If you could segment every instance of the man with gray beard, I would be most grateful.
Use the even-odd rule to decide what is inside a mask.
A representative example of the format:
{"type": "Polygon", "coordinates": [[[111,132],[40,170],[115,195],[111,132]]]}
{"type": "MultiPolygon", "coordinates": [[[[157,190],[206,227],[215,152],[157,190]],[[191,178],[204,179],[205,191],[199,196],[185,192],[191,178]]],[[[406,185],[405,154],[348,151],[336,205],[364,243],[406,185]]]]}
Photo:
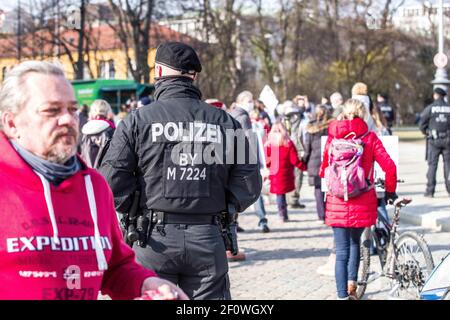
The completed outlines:
{"type": "Polygon", "coordinates": [[[0,193],[0,210],[2,217],[0,229],[0,299],[62,299],[66,300],[97,299],[99,291],[115,299],[135,299],[148,290],[156,290],[162,285],[168,285],[180,299],[188,299],[183,291],[168,281],[158,278],[152,270],[147,270],[136,263],[134,253],[122,239],[114,207],[112,194],[105,180],[98,172],[89,168],[76,154],[79,131],[79,122],[77,114],[77,102],[71,85],[61,68],[48,62],[28,61],[20,64],[9,72],[0,89],[0,193]]]}

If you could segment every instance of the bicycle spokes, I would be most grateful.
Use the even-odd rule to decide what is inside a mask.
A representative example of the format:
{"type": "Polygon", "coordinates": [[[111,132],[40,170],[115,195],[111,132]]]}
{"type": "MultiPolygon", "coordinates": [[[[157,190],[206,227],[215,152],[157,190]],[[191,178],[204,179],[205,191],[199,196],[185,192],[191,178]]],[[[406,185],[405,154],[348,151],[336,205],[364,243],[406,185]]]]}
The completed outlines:
{"type": "Polygon", "coordinates": [[[421,288],[422,288],[429,273],[432,268],[432,259],[428,247],[422,238],[415,234],[407,233],[401,235],[396,244],[393,283],[393,289],[395,289],[395,296],[407,299],[418,299],[421,288]]]}

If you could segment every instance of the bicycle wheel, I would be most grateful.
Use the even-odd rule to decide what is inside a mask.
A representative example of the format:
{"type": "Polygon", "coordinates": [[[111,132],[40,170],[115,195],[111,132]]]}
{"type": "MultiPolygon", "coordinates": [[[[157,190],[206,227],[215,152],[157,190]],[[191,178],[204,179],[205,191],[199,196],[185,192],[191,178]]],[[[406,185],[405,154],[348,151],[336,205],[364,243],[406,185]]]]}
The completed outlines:
{"type": "Polygon", "coordinates": [[[442,299],[443,300],[450,300],[450,290],[449,290],[442,299]]]}
{"type": "Polygon", "coordinates": [[[394,270],[394,278],[391,283],[393,288],[391,292],[395,297],[402,299],[418,299],[420,295],[420,291],[429,275],[432,271],[434,267],[434,264],[431,252],[426,242],[423,237],[414,232],[409,231],[401,234],[396,241],[395,263],[394,270]]]}
{"type": "Polygon", "coordinates": [[[365,292],[367,287],[367,282],[369,277],[370,267],[370,253],[371,237],[370,228],[366,228],[363,233],[361,237],[360,254],[360,263],[359,267],[358,274],[357,288],[356,295],[359,300],[363,298],[365,292]]]}

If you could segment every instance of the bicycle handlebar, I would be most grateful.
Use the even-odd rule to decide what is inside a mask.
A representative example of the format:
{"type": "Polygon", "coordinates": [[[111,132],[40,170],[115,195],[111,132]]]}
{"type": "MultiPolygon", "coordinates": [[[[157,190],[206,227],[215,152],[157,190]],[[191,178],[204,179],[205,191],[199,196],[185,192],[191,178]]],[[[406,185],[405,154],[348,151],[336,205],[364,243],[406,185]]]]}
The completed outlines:
{"type": "MultiPolygon", "coordinates": [[[[385,179],[379,178],[378,179],[374,181],[374,186],[379,187],[384,189],[385,187],[385,179]]],[[[402,179],[397,179],[397,183],[403,183],[406,182],[402,179]]]]}
{"type": "Polygon", "coordinates": [[[394,204],[394,206],[398,208],[403,207],[407,205],[412,202],[412,199],[410,198],[404,198],[397,200],[394,204]]]}

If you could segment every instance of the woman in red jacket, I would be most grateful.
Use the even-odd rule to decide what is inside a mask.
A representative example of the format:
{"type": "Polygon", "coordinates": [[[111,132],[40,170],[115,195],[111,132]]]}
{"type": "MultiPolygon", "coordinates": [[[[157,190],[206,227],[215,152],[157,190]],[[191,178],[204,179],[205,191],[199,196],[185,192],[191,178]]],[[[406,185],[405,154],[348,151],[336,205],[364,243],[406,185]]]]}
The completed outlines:
{"type": "MultiPolygon", "coordinates": [[[[365,227],[369,227],[375,224],[377,217],[377,199],[375,189],[372,188],[358,196],[346,200],[328,193],[326,200],[326,224],[332,227],[336,246],[336,260],[335,273],[338,299],[353,299],[355,295],[357,276],[360,258],[360,237],[365,227]]],[[[366,112],[364,106],[358,100],[350,99],[344,105],[341,120],[334,121],[329,125],[328,136],[323,155],[323,160],[320,170],[320,177],[324,177],[325,170],[329,164],[329,152],[330,144],[333,138],[342,139],[346,138],[352,132],[365,144],[361,160],[363,169],[368,179],[373,183],[373,170],[374,162],[377,162],[385,173],[386,200],[391,201],[396,199],[396,184],[397,176],[396,165],[389,156],[375,132],[368,132],[368,125],[363,121],[366,112]]]]}
{"type": "Polygon", "coordinates": [[[286,129],[281,122],[277,122],[273,125],[269,134],[267,143],[265,147],[265,151],[267,159],[267,165],[270,171],[269,178],[271,183],[270,188],[270,192],[277,195],[277,203],[280,219],[284,222],[288,221],[287,205],[286,200],[286,193],[295,190],[294,175],[294,167],[296,167],[303,171],[306,170],[306,166],[302,161],[298,159],[297,151],[292,141],[290,140],[286,129]]]}

